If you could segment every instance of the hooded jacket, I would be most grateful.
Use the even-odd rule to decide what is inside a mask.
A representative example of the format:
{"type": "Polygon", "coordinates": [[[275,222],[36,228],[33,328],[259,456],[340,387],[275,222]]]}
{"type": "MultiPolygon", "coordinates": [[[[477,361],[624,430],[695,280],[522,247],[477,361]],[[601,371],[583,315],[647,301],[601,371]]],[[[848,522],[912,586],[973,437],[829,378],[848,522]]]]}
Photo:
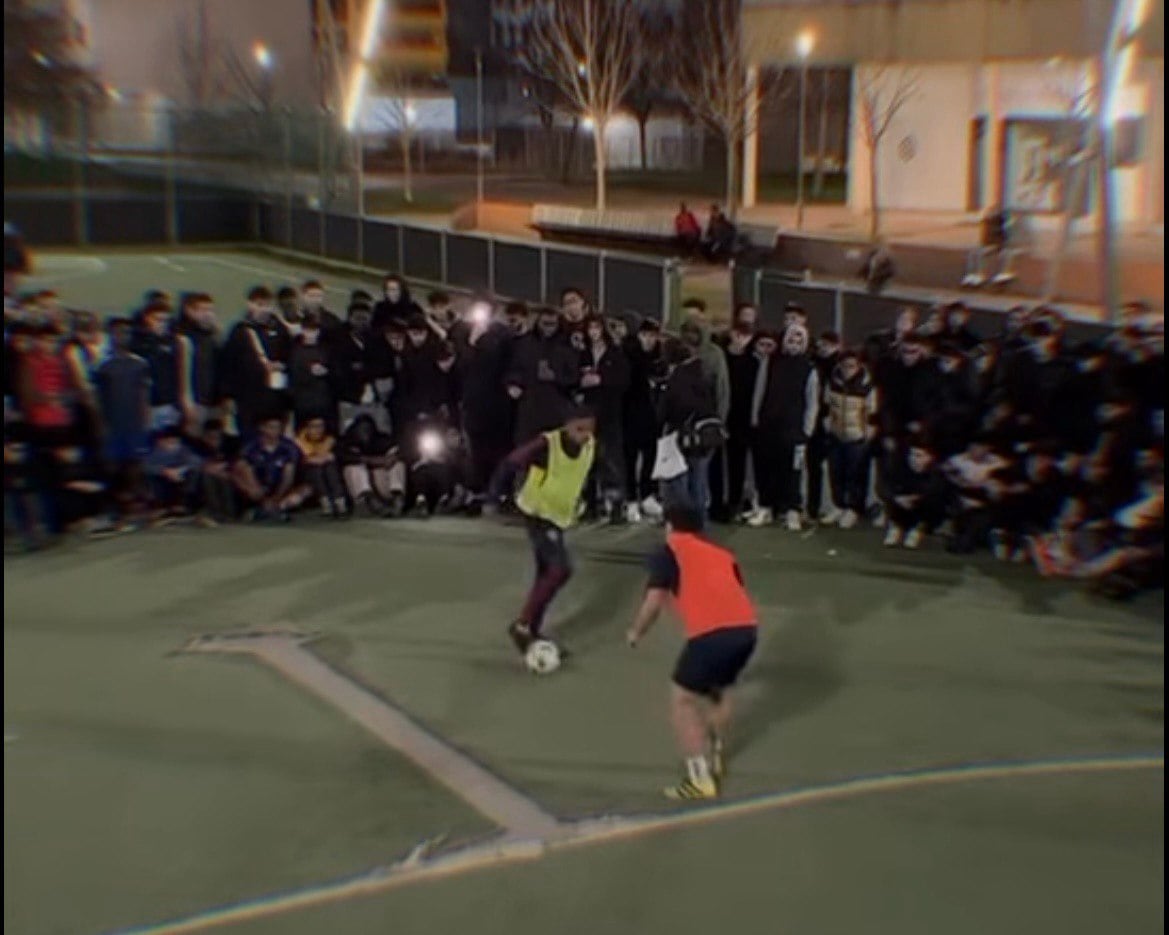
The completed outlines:
{"type": "Polygon", "coordinates": [[[851,379],[845,379],[838,363],[830,376],[825,394],[826,428],[828,435],[842,442],[858,442],[864,440],[876,416],[877,408],[877,393],[869,374],[863,365],[851,379]]]}
{"type": "Polygon", "coordinates": [[[701,331],[702,340],[696,352],[702,364],[703,373],[712,386],[714,395],[715,415],[725,423],[729,415],[731,400],[730,379],[726,359],[722,349],[713,341],[711,328],[705,323],[695,318],[694,322],[701,331]]]}
{"type": "Polygon", "coordinates": [[[422,314],[422,308],[413,300],[407,283],[401,282],[401,295],[395,303],[384,297],[374,305],[372,323],[372,327],[375,332],[380,332],[392,321],[397,321],[404,326],[413,316],[422,314]]]}

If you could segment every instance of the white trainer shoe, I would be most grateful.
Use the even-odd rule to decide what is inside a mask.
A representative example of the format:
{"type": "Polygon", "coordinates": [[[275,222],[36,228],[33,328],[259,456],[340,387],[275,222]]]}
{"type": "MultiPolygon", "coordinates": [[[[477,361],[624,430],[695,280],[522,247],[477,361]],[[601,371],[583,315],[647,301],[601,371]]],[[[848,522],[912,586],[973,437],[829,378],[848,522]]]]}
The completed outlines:
{"type": "Polygon", "coordinates": [[[797,532],[802,530],[801,520],[799,511],[789,510],[785,516],[785,528],[789,531],[797,532]]]}
{"type": "Polygon", "coordinates": [[[628,503],[625,508],[625,519],[627,523],[633,524],[640,523],[642,519],[641,511],[636,503],[628,503]]]}
{"type": "Polygon", "coordinates": [[[657,499],[651,495],[642,500],[640,504],[640,512],[647,518],[651,520],[659,520],[663,515],[663,508],[657,499]]]}
{"type": "Polygon", "coordinates": [[[840,515],[839,528],[844,529],[851,529],[856,526],[859,520],[858,514],[852,510],[846,510],[840,515]]]}
{"type": "Polygon", "coordinates": [[[759,508],[750,515],[746,521],[746,524],[751,527],[757,528],[769,525],[774,521],[773,512],[767,508],[759,508]]]}
{"type": "Polygon", "coordinates": [[[924,533],[919,525],[910,530],[906,536],[903,543],[904,547],[908,549],[916,549],[921,545],[924,533]]]}
{"type": "Polygon", "coordinates": [[[886,533],[883,543],[885,547],[895,547],[902,544],[904,533],[902,529],[894,525],[890,525],[886,533]]]}
{"type": "Polygon", "coordinates": [[[821,525],[835,525],[841,521],[845,513],[840,510],[833,505],[827,509],[821,512],[818,520],[821,525]]]}

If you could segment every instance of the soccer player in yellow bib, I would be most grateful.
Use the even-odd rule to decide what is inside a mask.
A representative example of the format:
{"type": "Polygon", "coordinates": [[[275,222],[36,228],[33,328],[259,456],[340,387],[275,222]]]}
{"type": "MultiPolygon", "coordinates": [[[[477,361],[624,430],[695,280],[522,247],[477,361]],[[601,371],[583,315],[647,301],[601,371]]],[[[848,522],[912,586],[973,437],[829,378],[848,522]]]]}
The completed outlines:
{"type": "Polygon", "coordinates": [[[497,503],[521,473],[524,477],[516,498],[516,504],[524,519],[536,566],[536,577],[518,618],[510,625],[508,632],[519,651],[524,654],[532,642],[539,638],[547,609],[556,595],[571,577],[572,567],[565,543],[565,533],[576,521],[580,499],[593,463],[595,451],[595,418],[588,410],[578,409],[573,412],[561,428],[540,435],[514,451],[499,467],[491,484],[488,503],[497,503]]]}

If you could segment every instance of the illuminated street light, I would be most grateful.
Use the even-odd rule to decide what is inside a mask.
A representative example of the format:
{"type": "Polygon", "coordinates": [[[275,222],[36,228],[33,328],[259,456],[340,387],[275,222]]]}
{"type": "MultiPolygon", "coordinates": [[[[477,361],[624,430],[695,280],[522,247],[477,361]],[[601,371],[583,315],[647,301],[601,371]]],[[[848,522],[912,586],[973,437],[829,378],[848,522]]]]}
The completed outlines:
{"type": "Polygon", "coordinates": [[[343,121],[345,129],[351,132],[355,127],[368,80],[369,64],[374,52],[380,29],[380,25],[385,5],[385,0],[371,0],[367,5],[365,18],[362,24],[361,39],[358,58],[350,77],[350,83],[343,111],[343,121]]]}
{"type": "Polygon", "coordinates": [[[413,125],[417,116],[417,110],[414,104],[407,102],[405,109],[405,118],[407,125],[413,125]]]}
{"type": "Polygon", "coordinates": [[[797,163],[796,222],[796,229],[802,229],[804,216],[804,189],[805,134],[808,60],[814,46],[814,35],[806,30],[796,38],[796,51],[801,62],[799,92],[799,101],[797,163]]]}
{"type": "Polygon", "coordinates": [[[253,57],[257,65],[262,69],[266,71],[272,68],[274,61],[271,51],[265,43],[258,41],[253,46],[253,57]]]}
{"type": "Polygon", "coordinates": [[[594,118],[590,116],[586,116],[582,119],[581,124],[582,128],[591,133],[594,129],[596,124],[594,118]]]}

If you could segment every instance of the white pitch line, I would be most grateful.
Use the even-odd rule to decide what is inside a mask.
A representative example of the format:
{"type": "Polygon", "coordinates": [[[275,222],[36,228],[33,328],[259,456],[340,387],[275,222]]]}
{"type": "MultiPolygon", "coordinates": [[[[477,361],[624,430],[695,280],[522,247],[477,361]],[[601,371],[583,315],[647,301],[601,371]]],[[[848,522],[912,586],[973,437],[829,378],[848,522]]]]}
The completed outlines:
{"type": "Polygon", "coordinates": [[[507,830],[514,837],[539,839],[553,834],[560,826],[556,818],[468,757],[417,725],[401,711],[328,666],[304,646],[304,638],[273,632],[235,637],[203,638],[188,645],[187,652],[250,653],[299,686],[341,711],[390,747],[402,754],[489,820],[507,830]]]}
{"type": "Polygon", "coordinates": [[[168,922],[125,930],[120,935],[181,935],[382,893],[411,884],[538,859],[555,850],[582,847],[732,817],[738,817],[764,811],[792,809],[880,793],[904,792],[917,788],[999,780],[1050,776],[1164,769],[1164,755],[1141,755],[961,765],[855,778],[677,813],[637,819],[619,818],[596,819],[561,825],[556,833],[541,841],[518,841],[506,837],[433,857],[410,857],[388,868],[379,868],[351,878],[220,907],[168,922]]]}
{"type": "MultiPolygon", "coordinates": [[[[285,281],[297,278],[300,274],[294,271],[280,270],[273,267],[269,268],[264,268],[241,263],[213,256],[202,256],[193,254],[182,256],[186,261],[199,260],[204,262],[215,263],[238,271],[254,273],[268,279],[285,281]]],[[[326,286],[326,292],[347,296],[351,293],[347,290],[331,286],[326,286]]]]}
{"type": "Polygon", "coordinates": [[[178,272],[183,273],[187,272],[186,268],[174,262],[174,261],[167,257],[157,256],[153,258],[160,264],[178,272]]]}

